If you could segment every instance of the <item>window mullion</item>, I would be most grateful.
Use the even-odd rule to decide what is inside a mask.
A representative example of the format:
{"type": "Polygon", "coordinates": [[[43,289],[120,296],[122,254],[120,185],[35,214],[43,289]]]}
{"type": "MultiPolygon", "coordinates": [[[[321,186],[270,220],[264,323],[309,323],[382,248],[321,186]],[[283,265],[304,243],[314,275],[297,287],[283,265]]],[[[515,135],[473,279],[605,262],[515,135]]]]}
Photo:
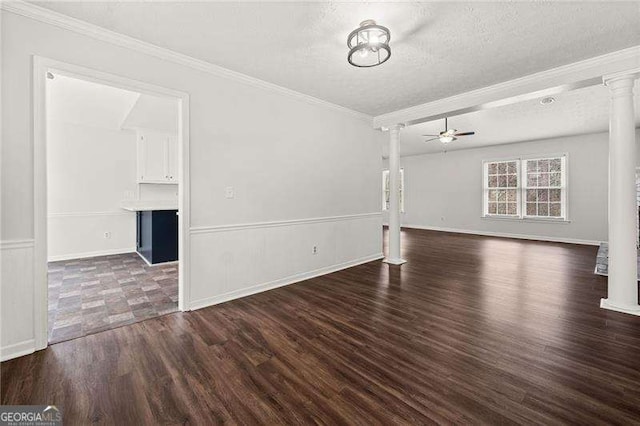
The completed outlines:
{"type": "Polygon", "coordinates": [[[521,220],[524,217],[525,199],[526,194],[522,191],[525,186],[525,182],[523,178],[523,173],[522,160],[517,160],[518,184],[518,194],[520,199],[518,201],[518,207],[519,209],[518,216],[521,220]]]}

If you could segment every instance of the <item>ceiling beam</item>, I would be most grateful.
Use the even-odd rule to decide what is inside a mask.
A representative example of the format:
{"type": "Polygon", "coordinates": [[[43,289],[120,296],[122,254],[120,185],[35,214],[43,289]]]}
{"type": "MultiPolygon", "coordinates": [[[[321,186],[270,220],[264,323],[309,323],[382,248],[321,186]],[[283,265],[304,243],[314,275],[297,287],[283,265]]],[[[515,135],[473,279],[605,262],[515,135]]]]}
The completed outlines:
{"type": "Polygon", "coordinates": [[[606,75],[640,68],[640,45],[533,74],[512,80],[419,105],[374,117],[373,122],[374,129],[384,129],[396,124],[412,125],[466,113],[515,103],[551,95],[593,85],[602,84],[602,77],[606,75]]]}

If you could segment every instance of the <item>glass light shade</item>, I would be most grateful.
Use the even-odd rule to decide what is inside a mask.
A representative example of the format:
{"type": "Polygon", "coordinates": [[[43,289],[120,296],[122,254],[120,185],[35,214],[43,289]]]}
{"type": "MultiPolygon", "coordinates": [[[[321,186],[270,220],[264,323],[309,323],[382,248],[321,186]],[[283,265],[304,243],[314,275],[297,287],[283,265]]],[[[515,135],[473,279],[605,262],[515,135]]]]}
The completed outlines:
{"type": "Polygon", "coordinates": [[[389,45],[390,33],[387,28],[376,24],[373,20],[362,21],[359,28],[351,32],[348,37],[347,44],[349,48],[348,58],[348,62],[357,67],[371,67],[379,65],[388,60],[391,54],[389,45]]]}
{"type": "Polygon", "coordinates": [[[444,144],[452,142],[455,138],[452,136],[440,136],[439,141],[440,139],[440,142],[444,143],[444,144]]]}

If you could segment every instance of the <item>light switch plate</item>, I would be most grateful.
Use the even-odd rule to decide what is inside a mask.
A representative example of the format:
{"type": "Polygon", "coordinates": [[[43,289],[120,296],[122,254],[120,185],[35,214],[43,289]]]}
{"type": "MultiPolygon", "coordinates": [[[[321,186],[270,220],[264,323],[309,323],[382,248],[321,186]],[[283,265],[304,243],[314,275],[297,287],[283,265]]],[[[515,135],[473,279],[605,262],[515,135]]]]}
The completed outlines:
{"type": "Polygon", "coordinates": [[[234,198],[234,188],[232,187],[226,187],[225,190],[225,198],[230,199],[234,198]]]}

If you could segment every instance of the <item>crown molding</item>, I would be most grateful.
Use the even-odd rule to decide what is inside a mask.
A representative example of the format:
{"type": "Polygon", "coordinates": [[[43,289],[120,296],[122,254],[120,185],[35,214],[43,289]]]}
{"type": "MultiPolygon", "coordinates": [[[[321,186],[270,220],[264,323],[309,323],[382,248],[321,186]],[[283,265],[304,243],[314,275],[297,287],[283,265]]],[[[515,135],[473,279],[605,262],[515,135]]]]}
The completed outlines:
{"type": "Polygon", "coordinates": [[[632,70],[637,70],[640,66],[640,45],[628,48],[522,77],[449,97],[374,117],[373,122],[376,129],[391,126],[398,123],[410,125],[445,117],[475,111],[555,94],[565,91],[598,84],[602,84],[602,77],[611,74],[623,73],[632,70]]]}
{"type": "Polygon", "coordinates": [[[324,107],[356,117],[371,122],[373,117],[369,115],[271,83],[198,59],[116,32],[21,0],[0,0],[0,9],[96,39],[177,64],[269,91],[277,93],[315,105],[324,107]]]}

